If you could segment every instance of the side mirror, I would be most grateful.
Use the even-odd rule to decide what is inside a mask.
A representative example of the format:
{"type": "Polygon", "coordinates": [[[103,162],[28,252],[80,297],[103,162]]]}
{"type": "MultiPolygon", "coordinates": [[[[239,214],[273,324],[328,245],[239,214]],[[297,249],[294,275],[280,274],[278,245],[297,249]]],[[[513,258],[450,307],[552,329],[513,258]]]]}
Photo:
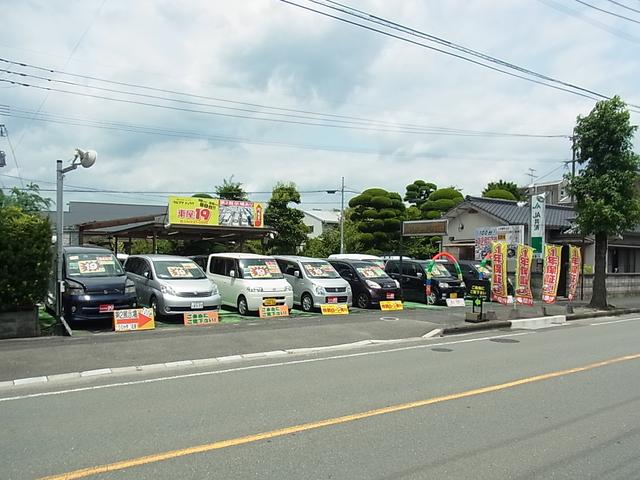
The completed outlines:
{"type": "Polygon", "coordinates": [[[150,277],[150,273],[149,271],[145,271],[144,273],[143,271],[143,276],[147,279],[151,278],[150,277]]]}
{"type": "Polygon", "coordinates": [[[419,278],[423,278],[423,273],[421,272],[417,272],[417,277],[419,278]]]}
{"type": "Polygon", "coordinates": [[[300,278],[300,272],[299,270],[295,270],[293,273],[293,274],[296,278],[300,278]]]}
{"type": "Polygon", "coordinates": [[[229,272],[229,276],[233,278],[237,277],[236,276],[236,274],[235,270],[230,270],[229,272]]]}

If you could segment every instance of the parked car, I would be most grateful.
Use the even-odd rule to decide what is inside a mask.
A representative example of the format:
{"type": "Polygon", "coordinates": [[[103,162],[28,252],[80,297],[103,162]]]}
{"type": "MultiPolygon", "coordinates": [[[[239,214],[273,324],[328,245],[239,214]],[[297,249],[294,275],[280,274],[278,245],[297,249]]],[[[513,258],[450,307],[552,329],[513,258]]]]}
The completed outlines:
{"type": "Polygon", "coordinates": [[[464,298],[466,285],[448,271],[442,263],[434,262],[430,277],[430,289],[427,280],[428,261],[403,259],[402,266],[402,274],[400,270],[400,262],[394,259],[386,263],[386,271],[393,278],[401,282],[403,295],[406,300],[433,304],[445,302],[447,298],[464,298]]]}
{"type": "Polygon", "coordinates": [[[171,315],[181,315],[185,312],[196,311],[215,311],[220,308],[221,300],[217,287],[194,261],[185,257],[165,255],[130,255],[123,266],[128,277],[134,282],[139,303],[150,306],[156,316],[171,315]]]}
{"type": "Polygon", "coordinates": [[[400,294],[399,283],[388,276],[382,267],[375,263],[368,261],[341,259],[343,260],[330,260],[330,262],[339,274],[343,278],[350,284],[352,291],[354,305],[360,308],[370,308],[371,306],[378,305],[381,300],[401,300],[400,294]]]}
{"type": "Polygon", "coordinates": [[[364,254],[333,254],[328,257],[329,261],[337,260],[358,261],[366,261],[371,262],[379,266],[384,269],[385,264],[385,260],[380,257],[374,255],[364,254]]]}
{"type": "MultiPolygon", "coordinates": [[[[467,295],[469,292],[473,285],[481,284],[485,287],[487,294],[484,301],[491,301],[491,278],[492,270],[490,265],[481,266],[481,262],[474,260],[460,260],[458,261],[466,288],[467,295]]],[[[446,261],[443,264],[452,275],[456,276],[457,274],[454,263],[446,261]]],[[[507,289],[509,295],[513,295],[514,290],[513,285],[510,279],[507,279],[507,289]]]]}
{"type": "Polygon", "coordinates": [[[342,278],[330,263],[324,260],[300,256],[276,256],[275,258],[285,278],[293,288],[293,303],[300,306],[303,311],[308,312],[322,304],[335,304],[339,303],[352,305],[352,291],[348,282],[342,278]]]}
{"type": "Polygon", "coordinates": [[[285,279],[274,257],[245,253],[218,253],[205,256],[196,256],[191,258],[205,271],[207,276],[215,282],[219,289],[223,305],[235,307],[241,315],[246,315],[251,312],[258,311],[261,306],[286,305],[291,309],[293,305],[293,289],[285,279]]]}
{"type": "MultiPolygon", "coordinates": [[[[127,277],[120,263],[110,250],[96,247],[80,247],[68,246],[63,248],[63,271],[64,291],[62,295],[63,316],[70,322],[85,321],[108,320],[113,319],[113,310],[135,308],[137,304],[135,285],[127,277]]],[[[47,300],[47,308],[55,309],[56,284],[54,280],[51,285],[47,300]]]]}

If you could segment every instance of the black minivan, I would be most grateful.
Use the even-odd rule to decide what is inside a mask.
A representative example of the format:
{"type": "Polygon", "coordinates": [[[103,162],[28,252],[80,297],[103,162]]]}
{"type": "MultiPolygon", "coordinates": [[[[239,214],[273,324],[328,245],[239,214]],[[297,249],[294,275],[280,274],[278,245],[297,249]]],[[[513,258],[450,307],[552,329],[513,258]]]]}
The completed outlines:
{"type": "Polygon", "coordinates": [[[398,282],[389,277],[380,266],[370,261],[348,260],[329,260],[329,262],[337,271],[350,285],[352,290],[354,306],[361,308],[370,308],[371,306],[378,305],[381,300],[401,300],[400,291],[398,282]]]}
{"type": "Polygon", "coordinates": [[[402,294],[405,300],[431,304],[444,303],[446,299],[465,298],[465,283],[454,276],[439,262],[435,262],[431,271],[431,283],[427,282],[428,261],[424,260],[402,260],[402,276],[400,272],[400,260],[389,260],[384,268],[390,277],[402,282],[402,294]]]}
{"type": "Polygon", "coordinates": [[[128,279],[120,263],[110,250],[96,247],[80,247],[68,246],[63,248],[63,269],[64,289],[62,300],[64,318],[72,322],[77,321],[108,320],[113,319],[113,310],[132,308],[136,306],[136,293],[134,283],[128,279]]]}

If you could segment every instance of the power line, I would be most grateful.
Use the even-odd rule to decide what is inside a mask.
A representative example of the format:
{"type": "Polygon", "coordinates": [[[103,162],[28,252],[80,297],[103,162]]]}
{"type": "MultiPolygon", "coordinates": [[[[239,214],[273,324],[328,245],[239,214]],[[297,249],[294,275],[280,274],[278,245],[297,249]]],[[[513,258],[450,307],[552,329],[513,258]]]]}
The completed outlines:
{"type": "MultiPolygon", "coordinates": [[[[594,100],[611,98],[609,96],[560,80],[550,77],[462,46],[436,36],[421,32],[344,5],[336,2],[330,2],[345,8],[338,8],[317,0],[307,0],[313,3],[349,15],[357,17],[363,20],[383,26],[403,33],[422,38],[488,61],[524,73],[528,76],[521,75],[445,50],[360,23],[335,15],[287,0],[279,1],[337,20],[432,50],[511,76],[594,100]],[[536,76],[542,80],[529,77],[536,76]]],[[[640,108],[640,106],[629,104],[634,107],[640,108]]]]}
{"type": "MultiPolygon", "coordinates": [[[[208,104],[199,102],[193,102],[152,95],[78,84],[77,83],[37,76],[5,69],[0,69],[2,73],[45,81],[49,83],[60,83],[138,97],[174,102],[182,104],[236,110],[262,115],[277,115],[308,120],[311,122],[268,117],[267,118],[236,114],[224,113],[206,110],[199,110],[111,97],[80,92],[53,88],[19,82],[13,82],[18,85],[101,99],[161,108],[167,108],[190,112],[253,120],[258,120],[301,125],[351,129],[395,133],[452,135],[457,136],[508,137],[547,138],[567,138],[567,135],[558,135],[500,132],[455,129],[444,127],[415,127],[411,126],[401,127],[397,124],[370,120],[362,121],[316,118],[300,115],[267,112],[208,104]],[[315,123],[314,121],[327,122],[331,123],[315,123]]],[[[3,83],[11,80],[0,79],[3,83]]]]}
{"type": "Polygon", "coordinates": [[[618,6],[633,12],[640,13],[640,10],[636,9],[635,9],[624,4],[615,0],[606,0],[618,6]]]}
{"type": "Polygon", "coordinates": [[[586,2],[582,0],[574,0],[577,2],[583,5],[603,13],[622,19],[638,24],[640,24],[640,21],[635,19],[618,14],[602,8],[593,5],[586,2]]]}
{"type": "Polygon", "coordinates": [[[5,124],[0,124],[0,137],[5,136],[7,140],[16,168],[17,173],[20,180],[21,186],[25,186],[20,172],[20,168],[14,148],[10,138],[8,129],[5,124]]]}

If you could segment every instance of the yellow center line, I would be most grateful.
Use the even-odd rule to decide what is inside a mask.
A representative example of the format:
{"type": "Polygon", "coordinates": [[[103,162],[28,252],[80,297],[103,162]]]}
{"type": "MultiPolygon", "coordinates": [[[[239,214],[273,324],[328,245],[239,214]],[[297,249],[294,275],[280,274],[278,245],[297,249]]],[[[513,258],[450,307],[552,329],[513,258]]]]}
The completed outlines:
{"type": "Polygon", "coordinates": [[[399,404],[352,414],[292,426],[255,434],[179,449],[81,469],[65,473],[43,477],[39,480],[73,480],[103,473],[116,471],[194,454],[213,451],[235,446],[257,442],[263,440],[355,421],[377,416],[479,395],[494,392],[590,370],[623,362],[640,359],[640,353],[614,358],[582,366],[519,379],[508,382],[422,400],[399,404]]]}

